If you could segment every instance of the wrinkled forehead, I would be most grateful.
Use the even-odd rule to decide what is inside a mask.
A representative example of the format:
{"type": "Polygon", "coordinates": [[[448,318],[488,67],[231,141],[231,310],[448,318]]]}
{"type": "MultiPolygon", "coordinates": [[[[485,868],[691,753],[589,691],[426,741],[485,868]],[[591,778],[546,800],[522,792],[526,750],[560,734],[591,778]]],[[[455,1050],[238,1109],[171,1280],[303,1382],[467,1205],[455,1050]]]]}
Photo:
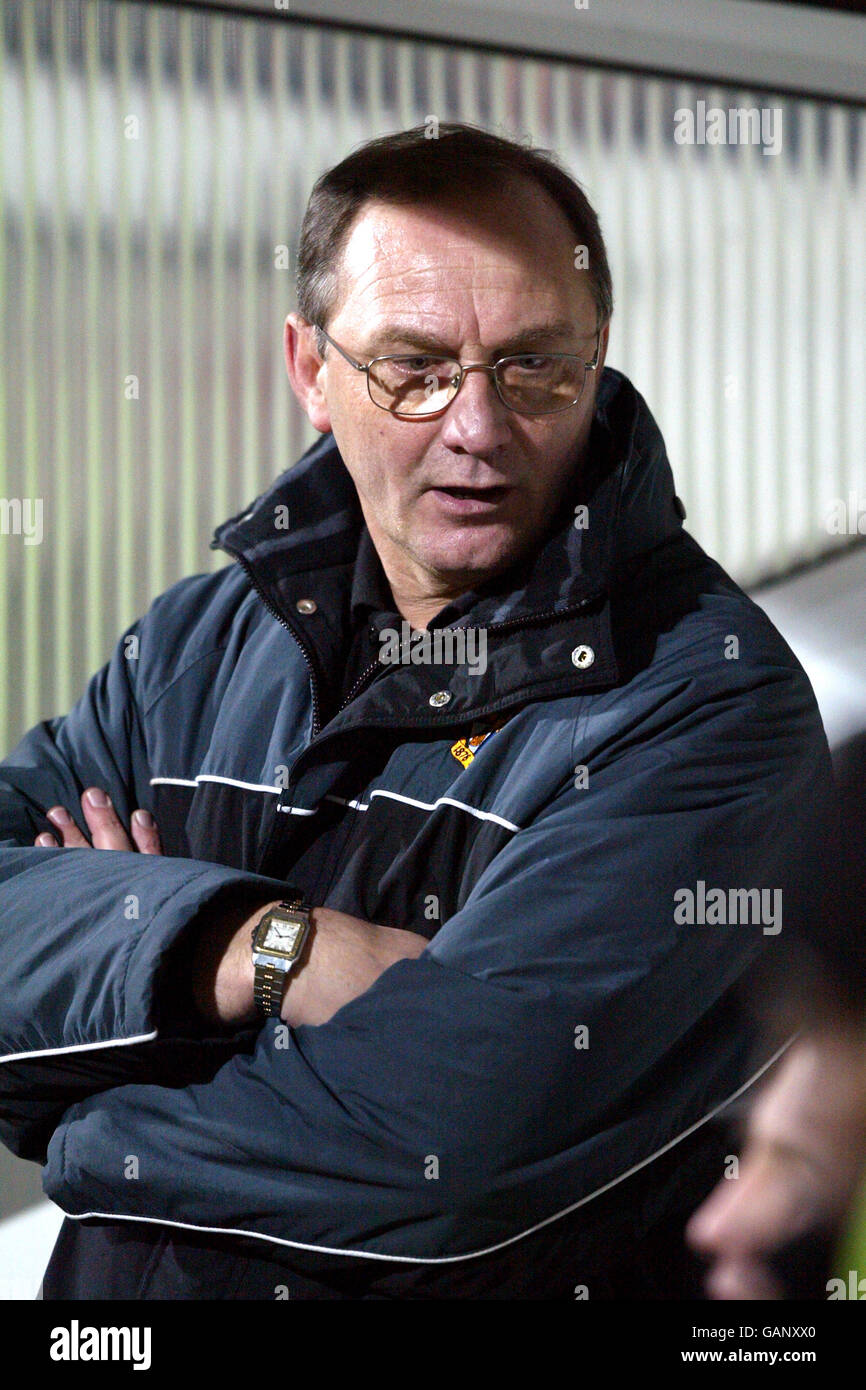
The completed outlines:
{"type": "Polygon", "coordinates": [[[576,235],[564,212],[542,189],[522,180],[509,187],[481,194],[469,204],[458,200],[406,205],[371,200],[361,208],[346,238],[339,263],[336,309],[342,319],[369,321],[371,316],[414,311],[427,317],[446,318],[464,309],[475,316],[498,309],[575,315],[594,322],[594,300],[585,258],[576,255],[576,235]]]}

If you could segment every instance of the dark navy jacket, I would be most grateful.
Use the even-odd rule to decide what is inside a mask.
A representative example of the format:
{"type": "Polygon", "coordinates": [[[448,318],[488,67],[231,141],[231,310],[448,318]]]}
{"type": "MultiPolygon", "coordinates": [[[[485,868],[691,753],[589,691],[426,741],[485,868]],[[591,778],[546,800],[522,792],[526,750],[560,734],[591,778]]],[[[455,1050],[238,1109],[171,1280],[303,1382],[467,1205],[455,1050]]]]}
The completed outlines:
{"type": "Polygon", "coordinates": [[[544,1252],[557,1248],[558,1278],[595,1296],[637,1240],[716,1179],[696,1149],[717,1114],[765,1065],[737,996],[763,955],[784,950],[788,929],[808,922],[821,852],[821,807],[831,780],[826,742],[807,677],[767,618],[685,532],[662,440],[645,404],[626,378],[609,368],[602,376],[587,468],[574,478],[554,525],[529,564],[479,593],[460,623],[487,630],[487,666],[396,664],[370,669],[341,702],[361,509],[330,435],[214,538],[240,562],[177,582],[130,628],[70,714],[35,726],[0,768],[0,1135],[13,1150],[43,1162],[45,1192],[69,1214],[45,1289],[50,1296],[257,1297],[510,1292],[544,1292],[544,1252]],[[195,1022],[186,989],[192,940],[225,901],[278,898],[289,880],[317,903],[430,937],[422,957],[398,963],[324,1026],[288,1029],[278,1021],[217,1038],[195,1022]],[[101,784],[126,824],[137,805],[154,811],[166,856],[32,847],[50,805],[62,802],[80,822],[80,791],[101,784]],[[782,891],[782,931],[764,919],[678,921],[675,894],[755,888],[782,891]],[[465,767],[451,749],[460,738],[496,725],[465,767]]]}

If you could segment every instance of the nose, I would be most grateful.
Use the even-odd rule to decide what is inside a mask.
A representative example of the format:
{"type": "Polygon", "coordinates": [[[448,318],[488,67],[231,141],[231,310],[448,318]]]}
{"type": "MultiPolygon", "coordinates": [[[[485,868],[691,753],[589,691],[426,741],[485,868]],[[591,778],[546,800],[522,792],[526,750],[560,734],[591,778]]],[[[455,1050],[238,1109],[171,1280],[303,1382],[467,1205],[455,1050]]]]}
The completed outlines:
{"type": "Polygon", "coordinates": [[[467,366],[458,394],[448,408],[443,418],[442,442],[451,449],[476,454],[488,453],[509,442],[511,435],[510,413],[499,398],[495,388],[492,369],[484,364],[467,366]]]}

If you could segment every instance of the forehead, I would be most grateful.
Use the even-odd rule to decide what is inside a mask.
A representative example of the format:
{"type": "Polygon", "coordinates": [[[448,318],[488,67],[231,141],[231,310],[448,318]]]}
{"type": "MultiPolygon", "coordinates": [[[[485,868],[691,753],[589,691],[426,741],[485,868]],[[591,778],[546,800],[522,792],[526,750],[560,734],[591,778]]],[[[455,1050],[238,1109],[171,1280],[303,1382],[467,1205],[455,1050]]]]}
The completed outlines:
{"type": "Polygon", "coordinates": [[[524,182],[473,201],[471,208],[461,204],[395,205],[372,200],[363,206],[349,232],[340,261],[338,302],[333,324],[356,324],[370,330],[393,316],[419,315],[429,327],[450,325],[449,332],[462,327],[469,333],[483,325],[493,330],[513,326],[515,319],[559,317],[578,318],[582,326],[594,326],[595,311],[588,270],[575,268],[576,233],[558,205],[541,189],[524,182]]]}

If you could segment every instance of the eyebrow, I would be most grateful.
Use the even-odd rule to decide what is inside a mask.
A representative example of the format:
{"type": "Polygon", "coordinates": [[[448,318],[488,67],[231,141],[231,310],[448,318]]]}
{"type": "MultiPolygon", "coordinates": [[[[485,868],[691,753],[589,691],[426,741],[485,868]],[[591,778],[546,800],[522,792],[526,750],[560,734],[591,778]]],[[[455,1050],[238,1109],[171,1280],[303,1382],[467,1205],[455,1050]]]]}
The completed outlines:
{"type": "MultiPolygon", "coordinates": [[[[492,350],[490,355],[495,358],[520,352],[530,347],[545,346],[577,333],[575,324],[565,319],[556,322],[535,325],[522,330],[492,350]]],[[[415,325],[395,323],[384,326],[373,335],[373,342],[380,344],[374,355],[381,355],[385,345],[403,344],[443,356],[458,357],[454,349],[437,338],[419,331],[415,325]]],[[[581,336],[589,337],[593,334],[577,335],[580,341],[581,336]]]]}

